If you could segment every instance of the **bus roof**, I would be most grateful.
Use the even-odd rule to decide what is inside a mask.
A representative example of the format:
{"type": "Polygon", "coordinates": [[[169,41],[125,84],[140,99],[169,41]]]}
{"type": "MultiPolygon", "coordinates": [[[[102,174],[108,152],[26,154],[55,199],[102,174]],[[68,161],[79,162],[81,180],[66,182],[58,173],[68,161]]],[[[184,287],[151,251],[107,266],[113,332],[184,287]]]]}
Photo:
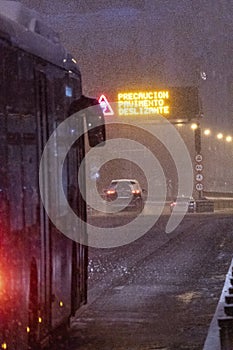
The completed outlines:
{"type": "Polygon", "coordinates": [[[79,70],[75,60],[66,50],[61,43],[58,34],[51,28],[45,24],[37,12],[27,8],[17,1],[0,0],[0,37],[10,41],[13,45],[22,49],[39,57],[73,72],[79,73],[79,70]]]}

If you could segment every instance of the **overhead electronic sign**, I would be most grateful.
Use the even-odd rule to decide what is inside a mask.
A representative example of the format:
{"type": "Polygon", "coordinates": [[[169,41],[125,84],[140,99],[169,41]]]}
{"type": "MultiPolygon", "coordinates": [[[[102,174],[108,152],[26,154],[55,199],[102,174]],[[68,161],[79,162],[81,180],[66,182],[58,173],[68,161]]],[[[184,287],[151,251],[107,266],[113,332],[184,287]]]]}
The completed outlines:
{"type": "Polygon", "coordinates": [[[149,91],[141,92],[143,91],[136,92],[118,93],[118,111],[119,115],[139,115],[162,114],[170,114],[169,93],[168,89],[164,91],[149,91]]]}
{"type": "Polygon", "coordinates": [[[119,92],[117,95],[118,115],[122,117],[140,117],[147,116],[152,117],[158,114],[162,115],[170,119],[191,119],[200,116],[200,112],[198,94],[198,89],[195,87],[173,87],[168,89],[140,91],[119,92]]]}

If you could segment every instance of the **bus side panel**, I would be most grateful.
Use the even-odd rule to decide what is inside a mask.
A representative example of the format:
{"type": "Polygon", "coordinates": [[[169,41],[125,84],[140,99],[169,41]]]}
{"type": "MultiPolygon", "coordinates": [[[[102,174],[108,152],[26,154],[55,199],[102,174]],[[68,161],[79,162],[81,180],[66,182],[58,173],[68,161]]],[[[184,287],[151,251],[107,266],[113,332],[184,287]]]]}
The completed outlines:
{"type": "MultiPolygon", "coordinates": [[[[78,169],[84,157],[85,152],[84,145],[84,137],[82,136],[72,147],[68,153],[68,157],[67,161],[69,178],[69,189],[68,197],[69,203],[72,209],[80,219],[78,231],[79,235],[78,243],[74,242],[73,245],[72,276],[72,288],[71,301],[72,315],[74,315],[76,310],[82,305],[87,302],[87,275],[88,253],[86,230],[86,203],[81,193],[80,188],[82,188],[82,193],[85,193],[86,189],[85,176],[85,168],[78,169]]],[[[81,118],[77,123],[77,127],[83,129],[83,121],[81,118]]],[[[77,226],[76,231],[77,233],[77,226]]]]}
{"type": "MultiPolygon", "coordinates": [[[[2,153],[0,177],[0,187],[2,195],[1,207],[3,208],[0,219],[4,221],[4,232],[1,231],[1,291],[1,333],[1,341],[6,343],[9,349],[26,349],[31,324],[30,323],[31,310],[29,305],[30,283],[32,264],[34,264],[34,281],[37,277],[37,264],[39,260],[40,244],[40,237],[38,227],[38,205],[39,201],[37,180],[38,166],[37,134],[36,119],[33,108],[34,99],[33,88],[33,64],[29,60],[25,66],[22,65],[22,57],[17,50],[1,43],[1,53],[2,57],[1,64],[3,69],[1,79],[3,98],[1,102],[1,143],[2,153]]],[[[31,304],[38,305],[36,289],[32,297],[31,304]]]]}
{"type": "MultiPolygon", "coordinates": [[[[69,79],[64,76],[62,70],[45,62],[41,65],[41,60],[0,42],[1,50],[0,71],[1,75],[0,122],[0,158],[1,162],[0,179],[0,256],[0,340],[2,344],[6,342],[9,349],[18,349],[22,350],[38,348],[43,339],[49,337],[54,327],[67,320],[86,299],[87,259],[86,248],[69,240],[52,225],[43,208],[40,198],[38,180],[39,160],[47,139],[56,127],[66,116],[71,100],[80,97],[81,89],[78,81],[73,80],[73,95],[66,94],[66,84],[70,84],[69,79]]],[[[83,143],[79,143],[80,149],[75,148],[69,155],[66,162],[64,173],[64,188],[67,195],[70,188],[73,184],[78,187],[77,178],[78,161],[84,157],[83,143]],[[81,154],[81,158],[77,158],[76,154],[81,154]]],[[[85,218],[85,203],[78,200],[75,205],[76,209],[81,207],[82,217],[85,218]]],[[[84,224],[79,230],[86,229],[84,224]]]]}
{"type": "MultiPolygon", "coordinates": [[[[50,249],[51,273],[51,328],[54,329],[62,323],[66,322],[71,314],[83,303],[86,296],[87,260],[87,249],[76,244],[59,232],[52,224],[50,230],[52,233],[50,237],[51,245],[50,249]],[[73,257],[77,255],[77,260],[73,257]]],[[[54,67],[49,67],[45,70],[47,86],[47,118],[48,136],[52,133],[67,116],[68,111],[71,101],[75,98],[80,97],[81,91],[81,82],[77,79],[72,79],[62,71],[54,67]]],[[[78,167],[85,154],[83,138],[70,149],[67,155],[63,168],[63,189],[67,197],[68,201],[72,201],[71,206],[75,212],[82,211],[82,218],[85,219],[86,207],[84,201],[80,202],[78,183],[78,167]],[[82,157],[78,157],[80,153],[82,157]]],[[[48,194],[52,203],[54,208],[58,207],[58,214],[61,218],[66,215],[68,208],[62,206],[59,195],[61,189],[57,188],[55,193],[48,194]]],[[[60,166],[55,157],[48,163],[53,165],[49,170],[50,181],[56,181],[56,174],[60,166]]],[[[77,123],[78,128],[84,129],[84,121],[80,119],[77,123]]],[[[80,224],[79,232],[84,232],[85,228],[85,224],[80,224]]],[[[56,153],[63,152],[62,145],[60,149],[56,149],[56,153]]],[[[68,135],[60,135],[65,138],[68,135]]]]}

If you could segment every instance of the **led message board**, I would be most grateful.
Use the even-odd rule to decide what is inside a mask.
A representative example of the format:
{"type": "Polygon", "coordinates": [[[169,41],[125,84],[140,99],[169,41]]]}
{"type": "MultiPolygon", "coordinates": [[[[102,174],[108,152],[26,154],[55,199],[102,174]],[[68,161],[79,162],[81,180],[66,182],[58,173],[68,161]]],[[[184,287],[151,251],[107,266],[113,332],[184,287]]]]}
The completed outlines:
{"type": "Polygon", "coordinates": [[[172,88],[160,90],[139,91],[119,92],[117,95],[118,115],[122,117],[151,116],[155,116],[158,114],[162,115],[170,119],[191,119],[200,115],[199,101],[198,96],[198,89],[195,87],[172,87],[172,88]]]}
{"type": "Polygon", "coordinates": [[[165,114],[169,114],[170,112],[169,93],[168,89],[164,91],[149,91],[141,92],[143,91],[136,92],[118,93],[118,112],[120,116],[137,115],[165,114]]]}

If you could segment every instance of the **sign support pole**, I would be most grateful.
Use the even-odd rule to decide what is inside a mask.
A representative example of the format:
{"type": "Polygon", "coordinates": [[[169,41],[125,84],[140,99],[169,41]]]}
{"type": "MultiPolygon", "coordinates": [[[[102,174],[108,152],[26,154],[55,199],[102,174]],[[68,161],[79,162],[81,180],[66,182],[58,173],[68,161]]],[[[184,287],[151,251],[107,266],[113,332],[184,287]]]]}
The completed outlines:
{"type": "MultiPolygon", "coordinates": [[[[194,131],[194,135],[195,149],[196,155],[201,155],[201,129],[199,121],[197,124],[197,128],[194,131]]],[[[198,195],[199,199],[203,198],[203,190],[199,190],[201,191],[198,191],[198,195]]]]}

